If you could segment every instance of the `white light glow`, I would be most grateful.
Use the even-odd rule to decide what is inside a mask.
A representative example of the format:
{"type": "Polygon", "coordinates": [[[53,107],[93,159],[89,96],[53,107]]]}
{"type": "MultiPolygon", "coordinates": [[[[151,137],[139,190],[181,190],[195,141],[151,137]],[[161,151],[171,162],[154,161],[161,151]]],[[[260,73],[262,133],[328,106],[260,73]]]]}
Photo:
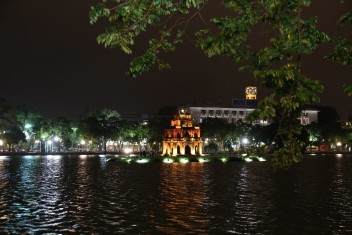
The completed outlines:
{"type": "Polygon", "coordinates": [[[132,152],[132,149],[130,148],[124,148],[124,153],[128,154],[132,152]]]}
{"type": "Polygon", "coordinates": [[[249,142],[247,138],[243,138],[242,141],[243,144],[248,144],[248,142],[249,142]]]}
{"type": "Polygon", "coordinates": [[[211,160],[204,158],[198,158],[198,161],[202,163],[204,162],[208,162],[211,160]]]}
{"type": "Polygon", "coordinates": [[[185,158],[181,158],[180,161],[182,163],[188,163],[189,161],[189,159],[185,158]]]}
{"type": "Polygon", "coordinates": [[[140,163],[145,163],[149,162],[149,159],[143,158],[144,159],[139,159],[135,162],[140,163]]]}
{"type": "Polygon", "coordinates": [[[175,161],[171,158],[164,158],[163,161],[165,163],[172,163],[175,161]]]}

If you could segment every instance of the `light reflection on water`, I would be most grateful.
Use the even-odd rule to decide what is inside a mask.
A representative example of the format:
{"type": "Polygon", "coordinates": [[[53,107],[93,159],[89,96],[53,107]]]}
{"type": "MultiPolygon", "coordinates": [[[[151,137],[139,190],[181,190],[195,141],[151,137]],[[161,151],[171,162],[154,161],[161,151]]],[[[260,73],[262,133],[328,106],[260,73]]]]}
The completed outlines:
{"type": "MultiPolygon", "coordinates": [[[[161,199],[160,204],[163,216],[163,222],[154,224],[159,228],[160,231],[172,234],[181,234],[185,232],[204,232],[209,226],[209,218],[204,209],[208,207],[211,203],[208,197],[208,180],[206,168],[205,164],[193,163],[187,164],[174,164],[162,165],[161,169],[160,182],[161,199]]],[[[159,221],[158,215],[153,216],[159,221]]]]}
{"type": "Polygon", "coordinates": [[[118,161],[107,162],[104,156],[77,155],[73,156],[48,155],[46,156],[26,156],[0,157],[0,233],[15,234],[59,233],[104,233],[153,234],[157,233],[174,234],[184,234],[188,233],[199,234],[219,234],[223,233],[246,234],[339,234],[352,233],[352,156],[308,156],[303,162],[286,171],[273,172],[269,162],[226,162],[200,163],[196,162],[182,163],[162,163],[130,164],[118,161]]]}

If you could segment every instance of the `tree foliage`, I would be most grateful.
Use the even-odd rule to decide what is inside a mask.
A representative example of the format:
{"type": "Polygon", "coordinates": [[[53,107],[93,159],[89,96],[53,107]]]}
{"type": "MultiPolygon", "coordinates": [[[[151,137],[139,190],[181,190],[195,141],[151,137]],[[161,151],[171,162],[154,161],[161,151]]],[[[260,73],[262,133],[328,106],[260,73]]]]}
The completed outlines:
{"type": "Polygon", "coordinates": [[[112,138],[116,132],[119,127],[120,114],[115,110],[103,108],[104,109],[99,109],[91,111],[86,112],[80,122],[80,128],[84,136],[91,137],[98,139],[103,141],[103,147],[104,151],[106,151],[106,141],[112,138]]]}
{"type": "MultiPolygon", "coordinates": [[[[196,18],[204,23],[193,33],[196,40],[196,45],[202,49],[207,56],[227,56],[240,63],[242,70],[247,69],[266,87],[272,90],[272,94],[261,101],[257,110],[251,115],[251,119],[263,119],[278,123],[275,139],[280,139],[282,145],[274,154],[273,166],[277,168],[287,168],[294,162],[298,162],[303,157],[301,150],[303,143],[298,140],[302,129],[296,121],[301,110],[306,106],[318,102],[323,88],[319,81],[313,79],[303,74],[301,68],[303,55],[312,54],[320,44],[332,42],[332,37],[317,29],[317,16],[303,17],[301,12],[310,6],[312,0],[221,0],[224,12],[209,19],[203,17],[203,12],[211,1],[199,0],[171,1],[121,0],[122,1],[102,0],[102,2],[92,7],[90,13],[90,23],[95,23],[101,18],[106,18],[109,22],[105,32],[98,36],[98,42],[106,47],[119,47],[123,51],[130,54],[137,37],[152,27],[159,27],[159,36],[149,38],[149,45],[144,54],[134,58],[130,65],[129,74],[134,77],[146,72],[153,66],[157,66],[161,69],[171,67],[162,57],[163,54],[174,51],[179,43],[189,36],[189,23],[196,18]],[[264,35],[261,49],[255,43],[248,39],[254,35],[264,35]]],[[[336,49],[328,58],[346,64],[351,64],[351,44],[344,39],[335,39],[336,49]]],[[[343,26],[352,23],[352,13],[350,12],[341,17],[340,22],[343,26]]],[[[352,95],[352,84],[346,84],[345,89],[348,94],[352,95]]]]}
{"type": "MultiPolygon", "coordinates": [[[[325,58],[327,59],[339,62],[343,65],[352,65],[352,41],[342,37],[336,36],[337,37],[333,37],[333,42],[335,43],[335,47],[333,52],[325,58]]],[[[349,11],[340,18],[338,23],[343,27],[351,27],[352,25],[352,11],[349,11]]],[[[351,82],[344,84],[344,91],[350,96],[352,96],[352,82],[351,82]]]]}

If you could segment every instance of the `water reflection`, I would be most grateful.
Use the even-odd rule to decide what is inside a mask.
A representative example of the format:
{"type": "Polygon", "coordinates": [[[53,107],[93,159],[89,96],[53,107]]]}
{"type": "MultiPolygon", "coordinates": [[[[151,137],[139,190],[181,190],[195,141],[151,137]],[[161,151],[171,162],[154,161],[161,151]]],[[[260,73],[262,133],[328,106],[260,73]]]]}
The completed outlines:
{"type": "Polygon", "coordinates": [[[181,164],[173,163],[175,164],[165,164],[161,165],[160,181],[161,197],[160,205],[162,209],[164,223],[159,223],[158,227],[160,231],[170,234],[180,234],[184,232],[204,232],[208,226],[209,219],[205,210],[204,210],[209,204],[208,196],[207,171],[207,165],[197,163],[181,164]]]}
{"type": "Polygon", "coordinates": [[[332,177],[331,183],[329,187],[329,193],[331,194],[328,206],[331,209],[329,214],[326,218],[327,223],[331,230],[332,234],[344,234],[352,232],[352,228],[345,225],[351,224],[352,220],[352,210],[351,212],[352,204],[352,170],[351,172],[352,166],[351,161],[347,161],[347,159],[340,155],[337,155],[336,158],[335,165],[332,171],[333,172],[332,177]]]}
{"type": "Polygon", "coordinates": [[[107,233],[126,234],[222,234],[227,233],[248,234],[352,234],[352,169],[352,156],[309,156],[301,163],[286,171],[273,172],[269,162],[221,162],[201,163],[197,162],[175,163],[150,162],[145,164],[131,163],[120,161],[106,161],[104,156],[77,155],[69,156],[51,155],[53,156],[17,156],[0,158],[0,234],[44,234],[56,233],[103,234],[107,233]]]}
{"type": "Polygon", "coordinates": [[[9,198],[10,194],[9,179],[10,178],[8,166],[8,161],[9,157],[5,156],[0,156],[0,226],[1,228],[1,224],[4,224],[8,222],[10,211],[8,207],[7,206],[7,202],[11,199],[9,198]]]}

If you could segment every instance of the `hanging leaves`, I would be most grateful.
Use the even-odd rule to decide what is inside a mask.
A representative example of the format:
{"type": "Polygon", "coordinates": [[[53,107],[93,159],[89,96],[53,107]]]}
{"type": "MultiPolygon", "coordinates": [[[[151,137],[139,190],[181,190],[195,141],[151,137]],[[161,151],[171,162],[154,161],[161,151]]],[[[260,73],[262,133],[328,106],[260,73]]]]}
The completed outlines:
{"type": "MultiPolygon", "coordinates": [[[[94,24],[103,17],[112,25],[107,26],[105,32],[98,36],[98,43],[110,48],[118,47],[127,54],[131,54],[137,37],[151,26],[160,29],[159,36],[150,38],[148,47],[143,54],[134,58],[131,62],[128,74],[133,77],[137,77],[155,67],[160,69],[169,68],[170,64],[164,60],[163,55],[173,52],[179,43],[193,35],[197,46],[209,57],[218,56],[226,56],[241,64],[240,69],[250,71],[259,82],[272,91],[271,95],[260,101],[258,107],[250,116],[250,120],[263,119],[277,123],[277,135],[275,136],[278,147],[272,162],[275,167],[286,168],[302,158],[302,143],[297,141],[301,129],[297,120],[298,115],[307,106],[319,102],[319,95],[324,88],[319,81],[302,74],[301,67],[303,60],[303,55],[312,54],[320,44],[334,42],[336,46],[334,52],[325,59],[335,60],[345,65],[352,65],[352,44],[343,38],[331,38],[325,33],[320,31],[317,26],[317,17],[302,17],[301,12],[312,4],[310,0],[222,0],[223,5],[227,13],[210,18],[204,18],[202,12],[206,7],[209,1],[201,0],[187,0],[183,1],[159,0],[102,0],[102,2],[92,7],[90,14],[90,22],[94,24]],[[197,29],[189,33],[189,23],[196,18],[202,22],[197,29]],[[256,37],[258,41],[250,41],[249,37],[256,37]],[[260,40],[261,47],[257,45],[260,40]]],[[[339,23],[345,26],[352,23],[352,13],[350,12],[342,16],[339,23]]],[[[347,94],[352,95],[352,85],[347,83],[344,88],[347,94]]]]}

